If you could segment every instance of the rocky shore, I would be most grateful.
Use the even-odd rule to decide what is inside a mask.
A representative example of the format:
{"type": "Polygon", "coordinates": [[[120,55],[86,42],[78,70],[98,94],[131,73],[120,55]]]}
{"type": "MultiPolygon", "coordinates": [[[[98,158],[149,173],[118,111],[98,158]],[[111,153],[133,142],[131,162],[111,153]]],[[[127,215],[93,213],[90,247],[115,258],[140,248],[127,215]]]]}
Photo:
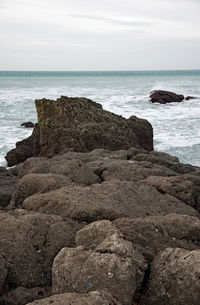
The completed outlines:
{"type": "Polygon", "coordinates": [[[36,101],[38,120],[30,137],[18,143],[16,148],[5,156],[11,169],[0,168],[0,305],[7,305],[69,305],[73,304],[80,305],[200,305],[200,168],[190,165],[180,163],[177,157],[153,150],[153,131],[151,125],[146,121],[133,116],[127,120],[102,109],[101,105],[84,98],[72,98],[62,97],[54,101],[44,99],[36,101]]]}

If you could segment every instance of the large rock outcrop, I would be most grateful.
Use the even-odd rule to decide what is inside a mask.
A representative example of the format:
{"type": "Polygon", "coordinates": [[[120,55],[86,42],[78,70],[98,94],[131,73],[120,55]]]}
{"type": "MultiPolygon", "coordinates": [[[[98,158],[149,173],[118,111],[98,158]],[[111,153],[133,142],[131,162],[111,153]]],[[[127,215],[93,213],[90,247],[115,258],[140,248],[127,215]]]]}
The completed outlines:
{"type": "Polygon", "coordinates": [[[149,150],[153,150],[153,133],[151,124],[148,121],[132,116],[128,119],[122,117],[104,110],[101,105],[85,98],[71,98],[62,96],[55,101],[46,99],[35,100],[38,118],[38,122],[35,126],[32,135],[27,139],[17,143],[17,147],[6,155],[8,166],[12,166],[21,162],[32,156],[52,156],[67,151],[88,152],[96,148],[102,148],[112,150],[127,149],[131,147],[141,147],[149,150]]]}
{"type": "Polygon", "coordinates": [[[169,91],[159,90],[155,90],[150,93],[150,99],[152,103],[158,103],[163,104],[177,102],[182,102],[184,100],[184,96],[183,95],[179,95],[175,93],[169,91]]]}

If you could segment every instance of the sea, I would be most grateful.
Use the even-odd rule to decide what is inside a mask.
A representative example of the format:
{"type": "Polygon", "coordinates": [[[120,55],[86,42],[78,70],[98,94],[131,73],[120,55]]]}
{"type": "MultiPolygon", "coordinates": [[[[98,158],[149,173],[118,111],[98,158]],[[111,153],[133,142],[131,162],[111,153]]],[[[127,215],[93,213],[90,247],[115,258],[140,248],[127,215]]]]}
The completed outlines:
{"type": "Polygon", "coordinates": [[[178,157],[181,162],[200,166],[200,70],[182,70],[180,71],[84,71],[65,72],[33,71],[0,71],[0,166],[6,166],[5,156],[7,152],[15,147],[16,142],[26,138],[31,134],[32,130],[21,127],[21,123],[28,121],[37,122],[37,117],[34,100],[42,98],[56,99],[62,95],[72,97],[86,97],[102,104],[105,109],[128,118],[132,115],[146,119],[152,124],[154,132],[154,149],[158,151],[163,151],[178,157]],[[175,103],[162,105],[160,104],[152,104],[149,100],[149,93],[156,89],[161,89],[170,91],[187,96],[193,96],[197,99],[175,103]]]}

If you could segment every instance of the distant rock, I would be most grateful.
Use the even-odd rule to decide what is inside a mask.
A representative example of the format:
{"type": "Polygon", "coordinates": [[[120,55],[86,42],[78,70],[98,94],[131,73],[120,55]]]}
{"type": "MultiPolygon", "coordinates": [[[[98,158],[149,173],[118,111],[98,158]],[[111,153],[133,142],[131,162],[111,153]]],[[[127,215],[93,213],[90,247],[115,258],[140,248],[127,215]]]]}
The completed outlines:
{"type": "Polygon", "coordinates": [[[25,122],[20,125],[23,126],[26,128],[34,128],[35,126],[35,124],[31,122],[25,122]]]}
{"type": "Polygon", "coordinates": [[[184,100],[184,96],[183,95],[179,95],[175,93],[168,91],[159,90],[155,90],[150,93],[150,100],[152,103],[156,103],[163,104],[177,102],[182,102],[184,100]]]}
{"type": "Polygon", "coordinates": [[[128,119],[110,112],[103,110],[101,105],[85,98],[71,98],[62,96],[55,101],[46,99],[35,100],[38,118],[38,124],[36,124],[32,135],[27,139],[17,143],[16,148],[10,151],[6,156],[8,166],[12,166],[24,161],[29,157],[34,156],[46,156],[50,157],[67,151],[88,152],[96,148],[100,148],[112,150],[127,149],[131,147],[143,148],[147,150],[153,150],[153,132],[151,124],[148,121],[132,116],[128,119]]]}
{"type": "Polygon", "coordinates": [[[192,96],[188,96],[184,99],[187,100],[195,99],[197,98],[192,96]]]}

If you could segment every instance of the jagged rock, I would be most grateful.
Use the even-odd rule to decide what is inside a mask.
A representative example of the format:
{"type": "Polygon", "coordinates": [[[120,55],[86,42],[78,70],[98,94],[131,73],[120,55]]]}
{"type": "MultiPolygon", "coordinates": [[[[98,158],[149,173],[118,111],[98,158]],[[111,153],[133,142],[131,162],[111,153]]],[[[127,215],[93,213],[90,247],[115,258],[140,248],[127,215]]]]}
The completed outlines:
{"type": "Polygon", "coordinates": [[[24,127],[27,128],[34,128],[35,126],[35,124],[29,121],[30,122],[25,122],[20,125],[24,127]]]}
{"type": "Polygon", "coordinates": [[[54,216],[36,213],[32,213],[22,210],[15,210],[11,212],[0,212],[0,254],[5,260],[7,271],[7,276],[5,282],[7,287],[5,292],[11,289],[14,289],[20,286],[28,288],[39,287],[46,285],[50,285],[51,281],[51,267],[53,259],[63,246],[73,246],[75,238],[76,231],[82,228],[83,225],[69,219],[64,219],[54,216]]]}
{"type": "Polygon", "coordinates": [[[178,248],[176,249],[168,248],[156,256],[151,265],[150,273],[150,277],[148,281],[146,292],[144,299],[140,304],[147,305],[181,305],[190,305],[188,304],[196,305],[200,305],[200,250],[189,251],[184,249],[178,248]]]}
{"type": "Polygon", "coordinates": [[[152,103],[158,103],[163,104],[175,102],[182,102],[184,100],[184,96],[183,95],[179,95],[175,93],[169,91],[159,90],[155,90],[150,93],[150,99],[152,103]]]}
{"type": "Polygon", "coordinates": [[[109,293],[122,303],[124,305],[130,305],[133,300],[134,294],[140,287],[147,266],[142,256],[137,257],[137,252],[133,253],[131,258],[129,257],[122,257],[114,253],[107,251],[103,253],[97,251],[86,250],[82,247],[76,248],[63,248],[55,258],[53,263],[52,272],[52,291],[56,294],[66,292],[73,292],[86,293],[93,290],[103,290],[109,293]]]}
{"type": "Polygon", "coordinates": [[[13,290],[12,290],[0,297],[0,304],[3,305],[24,305],[28,303],[26,302],[31,302],[35,300],[48,297],[50,294],[50,289],[47,289],[42,287],[28,288],[23,287],[19,287],[13,290]]]}
{"type": "Polygon", "coordinates": [[[195,209],[190,206],[185,204],[176,198],[168,194],[162,194],[154,187],[146,183],[114,180],[110,180],[99,184],[94,184],[88,187],[78,186],[74,186],[70,188],[65,187],[43,194],[35,194],[25,199],[22,204],[22,207],[27,210],[57,215],[82,221],[91,222],[102,219],[112,220],[123,216],[138,217],[144,217],[148,215],[165,215],[171,213],[177,213],[190,215],[199,217],[199,213],[195,209]]]}
{"type": "Polygon", "coordinates": [[[158,252],[163,251],[166,247],[171,247],[175,248],[180,247],[190,250],[199,249],[200,231],[200,219],[198,218],[185,215],[170,214],[165,216],[151,216],[143,218],[128,218],[130,217],[116,219],[113,223],[123,234],[127,240],[131,241],[138,249],[149,262],[155,257],[158,252]]]}
{"type": "Polygon", "coordinates": [[[55,305],[73,305],[71,304],[78,305],[108,305],[106,304],[113,305],[121,305],[114,297],[104,291],[93,291],[91,292],[86,294],[70,293],[57,294],[47,298],[40,300],[35,301],[26,305],[48,305],[50,304],[55,305]]]}
{"type": "Polygon", "coordinates": [[[84,246],[85,249],[95,249],[97,245],[98,245],[102,242],[108,237],[114,235],[112,234],[116,234],[120,237],[122,237],[122,234],[119,229],[118,229],[113,225],[111,221],[107,220],[101,220],[99,221],[93,222],[83,228],[77,232],[75,239],[77,247],[78,246],[84,246]]]}
{"type": "Polygon", "coordinates": [[[56,154],[71,150],[79,152],[88,152],[96,148],[102,148],[112,150],[127,149],[133,147],[143,148],[149,150],[153,150],[153,133],[151,124],[148,121],[132,116],[128,119],[122,117],[104,110],[101,105],[85,98],[75,98],[61,97],[55,101],[46,99],[35,100],[38,118],[38,122],[35,126],[32,136],[25,140],[17,143],[17,147],[6,155],[8,166],[12,166],[23,161],[32,156],[52,156],[56,154]]]}

